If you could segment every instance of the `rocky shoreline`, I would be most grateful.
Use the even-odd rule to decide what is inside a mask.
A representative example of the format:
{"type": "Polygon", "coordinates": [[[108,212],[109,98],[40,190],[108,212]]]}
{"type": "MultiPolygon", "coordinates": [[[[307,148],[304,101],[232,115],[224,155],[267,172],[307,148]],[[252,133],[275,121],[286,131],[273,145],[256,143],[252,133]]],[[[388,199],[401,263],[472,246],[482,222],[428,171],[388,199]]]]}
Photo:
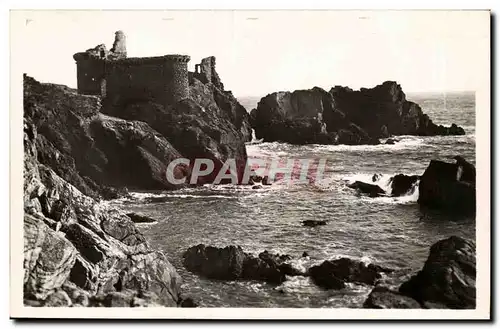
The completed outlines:
{"type": "Polygon", "coordinates": [[[422,269],[395,289],[383,282],[382,277],[396,271],[390,268],[347,258],[341,258],[326,260],[303,271],[293,266],[290,261],[295,258],[289,255],[272,254],[265,250],[256,257],[243,251],[240,246],[227,246],[223,248],[201,245],[191,247],[183,255],[184,265],[189,271],[210,279],[223,280],[254,280],[279,285],[291,277],[296,276],[308,277],[318,286],[326,290],[341,290],[347,288],[346,283],[357,283],[374,287],[363,305],[364,308],[441,308],[466,309],[475,308],[475,280],[476,276],[475,245],[474,241],[454,236],[437,242],[431,246],[428,258],[422,269]]]}
{"type": "MultiPolygon", "coordinates": [[[[225,91],[221,82],[200,81],[201,75],[189,75],[190,98],[166,108],[154,103],[129,104],[122,108],[113,107],[99,97],[79,94],[76,90],[64,86],[39,82],[24,74],[24,302],[30,306],[94,306],[117,307],[146,306],[191,307],[195,305],[191,299],[181,295],[181,278],[163,253],[150,247],[135,222],[151,222],[149,218],[107,206],[99,201],[127,195],[128,188],[145,190],[182,188],[186,185],[174,186],[165,177],[166,166],[174,159],[205,157],[213,160],[219,168],[228,157],[237,160],[241,174],[247,163],[245,142],[250,141],[251,131],[248,122],[249,115],[229,91],[225,91]],[[143,108],[148,108],[150,116],[144,115],[143,108]]],[[[190,178],[191,168],[179,166],[174,174],[190,178]]],[[[193,184],[203,184],[211,181],[214,177],[206,176],[193,184]]]]}
{"type": "MultiPolygon", "coordinates": [[[[329,92],[317,88],[307,91],[272,94],[263,98],[250,116],[229,91],[225,91],[217,75],[216,81],[206,81],[191,73],[189,81],[190,97],[167,107],[150,102],[133,103],[117,108],[99,97],[82,95],[65,86],[41,83],[24,75],[24,303],[29,306],[131,307],[140,306],[193,307],[196,303],[181,291],[181,278],[164,253],[151,248],[135,224],[154,222],[149,218],[108,206],[99,201],[127,195],[128,189],[165,190],[181,188],[188,185],[173,185],[165,179],[166,164],[178,158],[210,158],[216,163],[215,174],[230,157],[236,159],[240,177],[246,168],[247,158],[245,143],[250,141],[253,127],[259,139],[299,144],[315,143],[376,144],[382,138],[400,134],[435,135],[463,134],[463,129],[456,126],[448,128],[434,125],[415,103],[407,101],[399,85],[393,82],[355,92],[346,88],[335,87],[329,92]],[[378,119],[363,116],[373,107],[378,119]]],[[[475,243],[458,237],[452,237],[435,243],[422,270],[397,290],[378,284],[381,276],[394,270],[345,258],[327,260],[304,271],[289,263],[294,257],[263,252],[256,256],[246,253],[238,246],[219,248],[201,245],[194,246],[184,253],[184,266],[190,271],[211,279],[226,280],[254,280],[277,284],[284,282],[290,276],[308,276],[323,289],[343,289],[348,281],[375,286],[364,306],[376,308],[417,307],[473,308],[475,304],[475,243]]],[[[419,205],[451,212],[457,210],[475,212],[475,168],[464,159],[458,157],[455,164],[433,161],[421,176],[396,175],[391,182],[392,196],[405,195],[418,181],[419,205]]],[[[367,183],[358,182],[350,186],[373,197],[382,196],[386,193],[367,183]]],[[[180,166],[175,175],[190,178],[192,167],[180,166]]],[[[200,177],[195,185],[213,182],[215,175],[200,177]]],[[[303,226],[326,226],[326,221],[303,221],[303,226]]],[[[266,185],[267,178],[259,178],[266,185]]]]}

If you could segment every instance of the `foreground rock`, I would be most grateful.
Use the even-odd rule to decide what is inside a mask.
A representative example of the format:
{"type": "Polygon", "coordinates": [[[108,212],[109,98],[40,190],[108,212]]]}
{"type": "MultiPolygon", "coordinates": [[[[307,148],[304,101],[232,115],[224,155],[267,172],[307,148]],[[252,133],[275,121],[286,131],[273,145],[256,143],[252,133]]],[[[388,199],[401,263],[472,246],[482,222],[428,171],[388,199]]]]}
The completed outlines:
{"type": "Polygon", "coordinates": [[[350,88],[337,86],[333,88],[329,92],[317,87],[307,90],[297,90],[293,92],[279,92],[270,94],[262,98],[255,109],[251,113],[251,123],[257,138],[262,139],[267,142],[279,141],[295,144],[308,144],[312,143],[329,144],[378,144],[380,138],[385,138],[396,135],[464,135],[465,131],[453,123],[449,128],[434,124],[416,103],[408,101],[400,85],[393,81],[387,81],[372,88],[362,88],[358,91],[354,91],[350,88]]]}
{"type": "Polygon", "coordinates": [[[384,196],[387,194],[386,193],[380,186],[373,184],[366,183],[361,181],[355,181],[354,183],[346,185],[350,188],[355,189],[362,193],[367,195],[370,197],[375,197],[384,196]]]}
{"type": "Polygon", "coordinates": [[[443,305],[448,308],[459,309],[468,309],[475,308],[476,304],[476,257],[475,242],[455,236],[436,242],[430,249],[428,258],[421,271],[400,286],[399,291],[402,294],[413,298],[423,305],[430,308],[439,307],[443,305]]]}
{"type": "Polygon", "coordinates": [[[108,207],[85,195],[58,175],[55,171],[38,161],[37,138],[37,129],[25,119],[24,132],[24,248],[24,305],[40,306],[178,306],[179,300],[181,278],[163,253],[151,249],[128,216],[116,209],[108,207]]]}
{"type": "Polygon", "coordinates": [[[374,285],[378,279],[382,278],[381,273],[389,273],[394,270],[386,268],[377,265],[371,264],[366,265],[365,263],[347,258],[341,258],[334,260],[329,260],[325,261],[319,265],[311,267],[308,271],[309,274],[314,283],[325,289],[340,289],[344,288],[346,282],[350,282],[361,283],[370,285],[374,285]]]}
{"type": "Polygon", "coordinates": [[[464,159],[460,157],[456,157],[457,163],[449,163],[436,160],[432,160],[422,176],[419,185],[419,196],[418,203],[422,206],[429,208],[442,210],[451,213],[470,214],[474,214],[476,209],[475,167],[464,159]]]}
{"type": "Polygon", "coordinates": [[[411,193],[413,190],[420,177],[421,176],[415,175],[410,176],[402,174],[397,174],[391,178],[390,182],[391,186],[391,196],[397,197],[411,193]]]}
{"type": "Polygon", "coordinates": [[[286,276],[300,275],[304,274],[286,262],[291,260],[291,256],[285,255],[271,254],[265,250],[256,257],[246,253],[238,246],[228,246],[224,248],[218,248],[201,244],[190,248],[183,254],[183,265],[190,271],[211,279],[228,280],[235,280],[239,279],[248,280],[255,280],[278,284],[286,280],[286,276]]]}
{"type": "Polygon", "coordinates": [[[414,299],[407,296],[405,296],[398,292],[383,286],[376,286],[371,292],[366,300],[363,305],[364,308],[385,309],[415,309],[422,308],[418,302],[414,299]]]}

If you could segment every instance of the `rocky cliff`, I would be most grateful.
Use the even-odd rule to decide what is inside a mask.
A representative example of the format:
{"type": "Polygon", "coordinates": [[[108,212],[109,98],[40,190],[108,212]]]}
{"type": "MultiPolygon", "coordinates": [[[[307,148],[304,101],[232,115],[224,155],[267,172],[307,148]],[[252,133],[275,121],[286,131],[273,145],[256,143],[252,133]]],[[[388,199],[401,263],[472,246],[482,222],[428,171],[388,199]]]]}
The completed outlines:
{"type": "MultiPolygon", "coordinates": [[[[224,91],[221,83],[202,82],[192,77],[190,88],[191,97],[166,108],[155,103],[130,103],[121,108],[106,107],[106,100],[96,96],[81,95],[66,86],[42,83],[24,75],[24,211],[24,300],[26,305],[35,306],[187,306],[180,294],[181,278],[163,253],[150,248],[144,237],[127,214],[98,202],[102,198],[113,198],[125,193],[127,189],[153,190],[178,188],[185,185],[174,185],[166,179],[166,168],[170,162],[181,157],[190,159],[209,158],[220,165],[228,158],[236,158],[242,173],[246,165],[245,142],[252,138],[248,114],[229,91],[224,91]]],[[[190,178],[192,167],[179,165],[174,173],[177,178],[190,178]]],[[[195,184],[210,182],[216,175],[197,180],[195,184]]]]}
{"type": "Polygon", "coordinates": [[[454,124],[450,128],[434,124],[430,118],[424,113],[418,104],[408,101],[400,85],[392,81],[387,81],[382,84],[370,89],[362,88],[358,92],[346,87],[336,86],[328,92],[320,88],[315,87],[309,90],[299,90],[292,92],[279,92],[270,94],[261,99],[256,109],[251,111],[251,123],[257,138],[262,138],[266,141],[279,141],[300,144],[316,143],[325,144],[377,144],[381,138],[397,135],[461,135],[465,134],[464,130],[454,124]]]}
{"type": "Polygon", "coordinates": [[[191,159],[191,166],[177,165],[175,173],[176,178],[186,177],[189,182],[193,159],[206,158],[215,161],[215,169],[212,175],[200,178],[196,183],[202,184],[213,181],[219,169],[228,158],[235,158],[238,164],[240,177],[245,168],[247,156],[244,142],[252,140],[248,114],[229,91],[222,90],[210,82],[203,83],[192,77],[190,88],[190,98],[181,101],[168,108],[154,103],[130,103],[120,108],[108,106],[105,98],[78,94],[75,90],[60,85],[40,83],[30,77],[24,76],[24,117],[37,128],[38,161],[51,168],[60,176],[85,194],[95,198],[99,196],[112,197],[117,196],[122,188],[145,190],[175,189],[184,185],[172,185],[166,178],[166,170],[169,163],[178,158],[191,159]]]}
{"type": "MultiPolygon", "coordinates": [[[[36,306],[176,306],[182,302],[180,291],[181,278],[163,253],[151,249],[142,235],[128,216],[116,209],[109,208],[82,193],[74,186],[66,181],[49,166],[38,161],[39,153],[39,136],[36,127],[25,118],[24,127],[24,146],[25,150],[24,171],[24,305],[36,306]]],[[[62,173],[80,183],[77,176],[71,176],[71,171],[62,173]]]]}

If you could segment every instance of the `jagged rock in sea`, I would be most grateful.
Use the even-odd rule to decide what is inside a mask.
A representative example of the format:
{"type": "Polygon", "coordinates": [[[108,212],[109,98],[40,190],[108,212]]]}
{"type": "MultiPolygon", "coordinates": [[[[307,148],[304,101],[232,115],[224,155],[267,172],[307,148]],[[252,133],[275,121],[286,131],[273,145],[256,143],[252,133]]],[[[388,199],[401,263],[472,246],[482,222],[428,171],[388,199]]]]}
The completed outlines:
{"type": "Polygon", "coordinates": [[[370,293],[368,297],[363,304],[363,308],[382,309],[417,309],[422,308],[418,302],[411,297],[405,296],[398,292],[388,288],[384,286],[376,286],[370,293]]]}
{"type": "Polygon", "coordinates": [[[228,246],[224,248],[220,248],[199,244],[188,249],[183,255],[183,264],[189,271],[201,274],[208,278],[226,280],[234,280],[240,277],[243,271],[243,264],[245,260],[245,254],[242,248],[238,246],[228,246]]]}
{"type": "Polygon", "coordinates": [[[475,167],[464,159],[458,156],[456,163],[449,163],[437,160],[431,160],[429,165],[420,179],[419,188],[419,196],[418,203],[422,206],[429,208],[436,209],[451,213],[474,214],[476,209],[475,167]]]}
{"type": "Polygon", "coordinates": [[[301,222],[302,224],[302,225],[310,227],[323,226],[327,224],[327,220],[305,220],[301,222]]]}
{"type": "Polygon", "coordinates": [[[398,197],[409,193],[415,185],[421,176],[415,175],[410,175],[398,174],[390,178],[391,190],[391,196],[398,197]]]}
{"type": "Polygon", "coordinates": [[[286,275],[305,275],[302,272],[286,262],[291,260],[290,256],[286,255],[272,254],[267,251],[262,252],[256,257],[250,254],[244,252],[240,246],[227,246],[224,248],[220,248],[199,244],[188,249],[183,255],[183,263],[187,270],[191,272],[196,273],[208,278],[223,280],[255,280],[278,284],[286,280],[286,275]]]}
{"type": "Polygon", "coordinates": [[[476,247],[474,241],[455,236],[450,237],[439,241],[431,246],[429,255],[421,271],[400,286],[399,291],[402,294],[413,298],[427,308],[434,308],[443,307],[457,309],[468,309],[476,307],[476,247]]]}
{"type": "Polygon", "coordinates": [[[384,196],[386,193],[380,186],[373,184],[366,183],[361,181],[355,181],[354,183],[346,185],[350,188],[355,189],[360,192],[369,196],[370,197],[375,197],[384,196]]]}
{"type": "Polygon", "coordinates": [[[250,114],[252,127],[255,129],[256,137],[267,142],[279,141],[295,144],[348,144],[352,145],[367,144],[379,144],[379,139],[395,135],[464,135],[465,131],[453,123],[449,128],[434,124],[416,103],[408,101],[400,85],[393,81],[387,81],[382,84],[370,89],[362,88],[358,92],[346,87],[335,86],[328,92],[318,87],[307,90],[297,90],[293,92],[279,92],[270,94],[262,98],[255,109],[250,114]]]}
{"type": "Polygon", "coordinates": [[[135,223],[152,223],[156,222],[156,220],[150,217],[135,213],[127,213],[127,216],[135,223]]]}
{"type": "Polygon", "coordinates": [[[24,295],[25,305],[38,306],[177,306],[179,299],[181,279],[164,254],[150,248],[142,235],[131,220],[125,213],[100,203],[82,193],[74,186],[62,178],[52,169],[38,160],[37,138],[38,134],[35,126],[25,119],[24,126],[24,267],[24,295]]]}
{"type": "Polygon", "coordinates": [[[365,284],[374,285],[378,279],[382,278],[381,273],[389,273],[394,270],[377,265],[371,264],[367,265],[363,262],[343,257],[339,259],[331,260],[326,260],[319,265],[313,266],[307,271],[315,284],[325,289],[340,289],[344,288],[346,282],[364,283],[365,284]]]}
{"type": "Polygon", "coordinates": [[[291,260],[291,256],[287,255],[272,254],[266,251],[260,253],[257,257],[247,254],[243,269],[242,278],[245,279],[262,281],[279,284],[285,281],[287,275],[291,276],[303,275],[306,274],[297,269],[287,262],[291,260]]]}

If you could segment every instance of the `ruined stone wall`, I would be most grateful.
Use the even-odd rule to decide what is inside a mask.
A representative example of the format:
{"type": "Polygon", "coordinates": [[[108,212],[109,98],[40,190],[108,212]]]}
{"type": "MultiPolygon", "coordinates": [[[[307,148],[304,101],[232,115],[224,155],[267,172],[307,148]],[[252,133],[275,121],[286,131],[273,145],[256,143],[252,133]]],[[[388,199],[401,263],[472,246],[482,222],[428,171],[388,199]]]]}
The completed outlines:
{"type": "Polygon", "coordinates": [[[79,93],[83,94],[94,95],[101,95],[101,91],[104,77],[105,75],[105,61],[97,59],[88,59],[86,60],[81,60],[77,61],[77,86],[79,93]]]}
{"type": "Polygon", "coordinates": [[[195,71],[193,75],[196,79],[200,80],[203,84],[211,83],[221,90],[224,90],[224,87],[215,69],[216,62],[216,58],[213,56],[202,59],[200,64],[195,64],[195,71]]]}
{"type": "Polygon", "coordinates": [[[167,55],[167,56],[144,58],[130,58],[113,61],[107,61],[106,72],[106,96],[113,105],[118,106],[122,106],[128,103],[144,101],[153,101],[166,106],[189,96],[187,63],[189,60],[189,56],[175,55],[167,55]]]}
{"type": "Polygon", "coordinates": [[[175,102],[189,97],[189,90],[188,73],[187,62],[177,61],[171,61],[166,64],[168,69],[171,73],[171,77],[169,85],[167,87],[167,96],[171,99],[167,99],[167,102],[175,102]]]}

